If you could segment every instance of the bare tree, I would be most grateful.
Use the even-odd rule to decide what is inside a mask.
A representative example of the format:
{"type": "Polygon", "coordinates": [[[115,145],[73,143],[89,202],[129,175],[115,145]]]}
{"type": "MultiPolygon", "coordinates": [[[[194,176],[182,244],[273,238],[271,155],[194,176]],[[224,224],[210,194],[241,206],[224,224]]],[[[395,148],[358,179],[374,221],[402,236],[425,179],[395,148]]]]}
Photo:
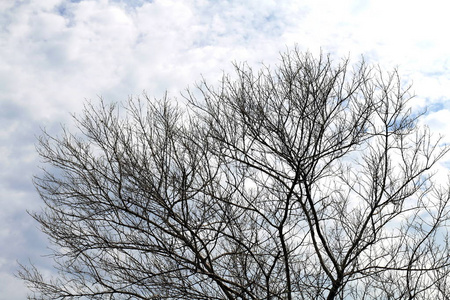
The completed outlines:
{"type": "Polygon", "coordinates": [[[264,68],[256,73],[246,65],[236,65],[235,77],[225,76],[219,88],[201,82],[196,93],[186,92],[187,106],[175,105],[173,100],[130,99],[124,106],[87,104],[82,115],[74,118],[79,130],[76,134],[66,130],[58,137],[43,133],[37,150],[47,166],[34,182],[46,206],[45,210],[33,215],[52,242],[58,277],[47,279],[34,267],[23,266],[19,274],[34,292],[30,299],[390,299],[446,299],[450,296],[449,189],[434,183],[432,168],[449,149],[426,129],[418,126],[418,118],[409,109],[409,87],[404,87],[396,71],[387,73],[362,61],[352,66],[347,59],[336,62],[324,54],[316,58],[295,50],[282,55],[281,64],[274,70],[264,68]]]}

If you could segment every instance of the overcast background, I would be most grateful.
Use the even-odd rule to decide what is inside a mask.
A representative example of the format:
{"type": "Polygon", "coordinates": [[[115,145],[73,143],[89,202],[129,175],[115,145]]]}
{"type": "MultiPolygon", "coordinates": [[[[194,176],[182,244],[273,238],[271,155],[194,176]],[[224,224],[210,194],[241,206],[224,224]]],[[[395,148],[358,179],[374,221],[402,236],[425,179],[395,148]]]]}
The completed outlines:
{"type": "Polygon", "coordinates": [[[299,49],[317,54],[321,51],[337,57],[348,56],[358,59],[362,53],[366,59],[388,69],[398,66],[402,77],[412,84],[416,96],[414,103],[415,109],[428,108],[428,114],[421,120],[437,132],[446,133],[450,126],[450,38],[450,4],[446,1],[405,1],[387,0],[323,1],[319,0],[295,1],[239,1],[103,0],[0,0],[0,300],[24,300],[28,292],[22,282],[14,277],[19,261],[26,264],[30,260],[40,267],[49,270],[52,262],[43,256],[48,253],[46,239],[39,231],[37,225],[25,212],[39,210],[41,203],[31,182],[32,176],[39,172],[34,144],[42,126],[56,133],[60,123],[71,124],[70,113],[79,112],[85,99],[96,101],[100,95],[107,101],[122,101],[146,91],[149,96],[161,98],[167,89],[171,97],[177,97],[182,90],[204,77],[210,82],[218,82],[223,71],[232,71],[231,61],[246,61],[257,68],[261,62],[272,65],[277,63],[280,53],[297,45],[299,49]]]}

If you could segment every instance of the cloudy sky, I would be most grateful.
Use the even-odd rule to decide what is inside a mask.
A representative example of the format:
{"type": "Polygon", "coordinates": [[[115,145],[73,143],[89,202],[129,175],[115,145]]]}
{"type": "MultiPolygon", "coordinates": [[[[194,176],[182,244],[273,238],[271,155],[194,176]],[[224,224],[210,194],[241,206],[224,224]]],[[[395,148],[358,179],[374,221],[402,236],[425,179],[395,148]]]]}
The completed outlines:
{"type": "Polygon", "coordinates": [[[148,95],[161,98],[166,90],[175,98],[181,91],[204,77],[210,82],[218,82],[223,71],[232,71],[231,61],[246,61],[253,66],[277,63],[280,52],[297,45],[299,49],[317,54],[320,50],[331,53],[335,57],[349,56],[357,59],[362,54],[369,61],[388,69],[398,65],[402,77],[413,84],[413,90],[417,96],[414,103],[418,109],[427,107],[429,112],[423,119],[434,131],[445,133],[450,127],[450,42],[448,35],[450,24],[448,1],[356,0],[281,0],[277,1],[263,0],[233,1],[205,0],[0,0],[0,300],[17,300],[25,298],[27,291],[20,280],[14,277],[18,261],[26,264],[30,260],[42,268],[49,268],[52,262],[43,256],[48,253],[46,238],[40,234],[37,225],[25,212],[39,210],[41,203],[31,182],[32,176],[39,172],[39,163],[34,146],[41,127],[57,133],[60,123],[70,124],[70,113],[79,112],[85,99],[97,100],[101,95],[106,101],[121,101],[145,91],[148,95]]]}

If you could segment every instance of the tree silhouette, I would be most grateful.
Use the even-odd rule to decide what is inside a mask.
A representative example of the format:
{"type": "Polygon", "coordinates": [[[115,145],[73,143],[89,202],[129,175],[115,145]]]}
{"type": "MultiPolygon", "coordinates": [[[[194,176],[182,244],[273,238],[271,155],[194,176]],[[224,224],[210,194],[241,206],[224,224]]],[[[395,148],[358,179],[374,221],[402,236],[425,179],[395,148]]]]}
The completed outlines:
{"type": "Polygon", "coordinates": [[[409,87],[404,87],[397,71],[387,72],[361,61],[351,65],[348,59],[336,61],[322,54],[317,57],[294,49],[282,55],[280,66],[254,71],[245,64],[235,66],[236,74],[224,76],[218,88],[202,82],[195,91],[186,91],[184,105],[168,98],[153,101],[146,96],[129,100],[125,105],[86,104],[82,115],[74,118],[79,131],[64,129],[60,137],[43,132],[37,149],[44,162],[43,172],[34,180],[46,209],[33,215],[53,243],[53,254],[59,274],[53,278],[45,278],[34,266],[23,266],[19,274],[32,288],[31,299],[416,299],[445,298],[450,296],[449,189],[434,182],[432,167],[450,149],[417,122],[420,115],[414,115],[409,108],[409,87]]]}

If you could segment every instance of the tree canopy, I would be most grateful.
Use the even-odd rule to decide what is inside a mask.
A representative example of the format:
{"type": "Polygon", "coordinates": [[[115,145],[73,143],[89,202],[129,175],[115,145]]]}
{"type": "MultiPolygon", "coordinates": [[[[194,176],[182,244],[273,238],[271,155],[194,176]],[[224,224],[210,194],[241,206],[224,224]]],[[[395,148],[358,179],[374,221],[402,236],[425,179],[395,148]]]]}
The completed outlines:
{"type": "Polygon", "coordinates": [[[202,81],[196,90],[187,90],[181,102],[167,97],[156,101],[144,95],[121,104],[87,103],[82,114],[73,117],[78,130],[63,129],[61,135],[54,136],[44,131],[37,147],[43,162],[43,170],[35,179],[35,183],[46,208],[33,215],[51,241],[58,276],[46,278],[34,266],[23,266],[19,274],[31,287],[30,299],[412,299],[448,298],[450,294],[449,187],[438,185],[433,178],[433,166],[450,150],[425,127],[418,125],[419,115],[410,111],[410,86],[405,86],[396,70],[387,72],[362,60],[356,63],[322,54],[317,56],[294,49],[283,54],[278,66],[255,71],[246,64],[236,64],[234,75],[224,75],[221,85],[215,86],[202,81]]]}

